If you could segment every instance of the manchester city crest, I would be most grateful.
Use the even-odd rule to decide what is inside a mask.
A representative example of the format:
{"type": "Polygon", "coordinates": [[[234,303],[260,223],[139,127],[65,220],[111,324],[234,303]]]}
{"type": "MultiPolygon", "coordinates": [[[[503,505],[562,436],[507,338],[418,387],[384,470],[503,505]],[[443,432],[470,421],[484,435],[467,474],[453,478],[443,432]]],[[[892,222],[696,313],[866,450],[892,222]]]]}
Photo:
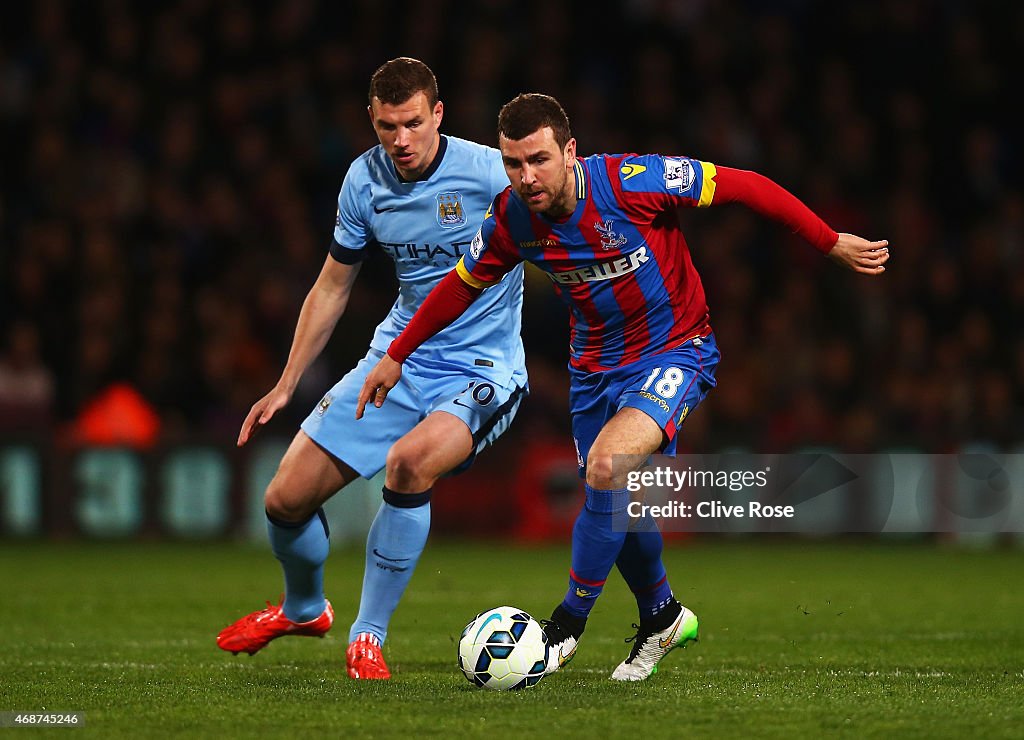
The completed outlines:
{"type": "Polygon", "coordinates": [[[436,198],[438,203],[437,218],[438,224],[443,228],[454,228],[465,224],[467,219],[463,205],[462,194],[457,191],[448,191],[437,194],[436,198]]]}
{"type": "Polygon", "coordinates": [[[333,400],[333,398],[328,392],[321,400],[318,404],[316,410],[316,414],[322,417],[326,412],[330,406],[333,400]]]}

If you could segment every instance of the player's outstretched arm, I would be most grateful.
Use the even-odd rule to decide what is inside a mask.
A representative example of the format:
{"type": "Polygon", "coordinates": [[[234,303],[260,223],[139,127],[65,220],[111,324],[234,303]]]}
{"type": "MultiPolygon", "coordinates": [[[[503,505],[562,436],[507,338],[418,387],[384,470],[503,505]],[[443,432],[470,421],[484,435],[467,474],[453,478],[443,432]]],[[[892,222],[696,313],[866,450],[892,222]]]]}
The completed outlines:
{"type": "Polygon", "coordinates": [[[817,249],[848,269],[865,274],[874,275],[881,274],[889,257],[887,240],[869,241],[855,235],[846,233],[838,234],[794,195],[770,179],[755,172],[718,166],[715,177],[716,187],[712,203],[740,202],[761,214],[787,225],[793,232],[801,236],[817,249]]]}
{"type": "Polygon", "coordinates": [[[346,265],[328,256],[320,274],[306,297],[301,309],[287,363],[276,385],[252,406],[243,423],[236,444],[241,447],[282,408],[289,403],[300,378],[310,364],[322,351],[339,319],[345,311],[360,264],[346,265]]]}
{"type": "Polygon", "coordinates": [[[885,271],[884,265],[889,260],[888,240],[870,241],[849,233],[839,233],[836,243],[828,253],[829,257],[841,265],[856,272],[871,275],[878,275],[885,271]]]}

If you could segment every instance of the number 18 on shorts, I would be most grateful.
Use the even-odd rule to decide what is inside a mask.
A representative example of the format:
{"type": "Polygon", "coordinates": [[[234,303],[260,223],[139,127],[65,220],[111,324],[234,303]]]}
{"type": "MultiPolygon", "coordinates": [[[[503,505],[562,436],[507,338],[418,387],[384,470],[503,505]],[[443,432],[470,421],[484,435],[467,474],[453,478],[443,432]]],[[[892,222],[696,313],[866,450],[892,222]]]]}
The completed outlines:
{"type": "Polygon", "coordinates": [[[703,337],[695,337],[677,348],[608,371],[587,373],[571,369],[570,400],[574,435],[582,475],[589,450],[601,429],[620,409],[627,407],[636,408],[652,418],[665,433],[665,443],[661,451],[667,454],[675,454],[677,431],[689,413],[693,411],[716,384],[715,373],[720,357],[713,333],[703,337]]]}

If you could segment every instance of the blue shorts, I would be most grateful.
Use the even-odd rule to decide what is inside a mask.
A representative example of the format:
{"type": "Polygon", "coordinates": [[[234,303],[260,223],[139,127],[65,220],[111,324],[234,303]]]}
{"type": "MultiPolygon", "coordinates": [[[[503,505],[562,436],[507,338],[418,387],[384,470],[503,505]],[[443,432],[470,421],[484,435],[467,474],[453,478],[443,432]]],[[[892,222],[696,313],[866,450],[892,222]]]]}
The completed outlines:
{"type": "Polygon", "coordinates": [[[420,366],[411,360],[404,363],[402,377],[380,409],[368,403],[362,420],[355,419],[358,395],[366,376],[384,354],[371,348],[366,356],[327,393],[301,425],[301,429],[322,448],[366,478],[371,478],[384,468],[387,454],[392,445],[434,411],[444,411],[461,419],[468,426],[473,438],[473,451],[464,463],[452,472],[458,473],[468,468],[477,454],[501,435],[511,423],[522,399],[528,392],[524,377],[514,376],[507,387],[501,387],[481,375],[475,375],[470,368],[441,368],[420,366]]]}
{"type": "Polygon", "coordinates": [[[588,373],[570,367],[570,409],[572,416],[572,429],[582,477],[589,451],[602,428],[621,408],[628,407],[639,409],[654,420],[664,431],[662,453],[675,455],[677,429],[716,384],[715,373],[720,357],[714,335],[710,333],[704,337],[696,337],[669,351],[606,371],[588,373]]]}

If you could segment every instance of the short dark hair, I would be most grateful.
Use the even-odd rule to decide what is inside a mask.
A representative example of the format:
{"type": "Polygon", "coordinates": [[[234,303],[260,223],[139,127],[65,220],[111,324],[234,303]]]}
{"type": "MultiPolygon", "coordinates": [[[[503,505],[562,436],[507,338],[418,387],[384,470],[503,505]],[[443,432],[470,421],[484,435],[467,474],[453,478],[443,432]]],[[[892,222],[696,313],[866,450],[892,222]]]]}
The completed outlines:
{"type": "Polygon", "coordinates": [[[502,107],[498,119],[498,135],[511,140],[520,140],[545,127],[551,127],[556,142],[563,149],[572,137],[569,120],[561,104],[553,97],[537,93],[525,93],[517,96],[502,107]]]}
{"type": "Polygon", "coordinates": [[[371,78],[368,97],[371,106],[375,97],[383,104],[398,105],[406,102],[418,92],[424,93],[432,109],[439,100],[436,78],[430,68],[421,61],[407,57],[400,57],[386,62],[375,71],[371,78]]]}

